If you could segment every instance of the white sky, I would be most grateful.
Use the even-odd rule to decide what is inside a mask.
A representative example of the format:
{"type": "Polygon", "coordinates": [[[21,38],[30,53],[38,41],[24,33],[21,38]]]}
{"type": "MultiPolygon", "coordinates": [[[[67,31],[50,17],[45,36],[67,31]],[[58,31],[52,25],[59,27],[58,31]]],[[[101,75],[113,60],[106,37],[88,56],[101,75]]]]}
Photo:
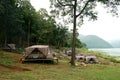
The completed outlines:
{"type": "Polygon", "coordinates": [[[49,12],[49,7],[50,5],[49,0],[30,0],[31,3],[37,11],[41,8],[46,8],[49,12]]]}
{"type": "MultiPolygon", "coordinates": [[[[79,28],[79,33],[85,35],[96,35],[106,40],[106,41],[119,39],[120,41],[120,35],[119,37],[120,33],[120,24],[119,26],[120,22],[120,18],[113,17],[110,13],[106,13],[106,10],[103,8],[99,6],[99,8],[98,8],[100,12],[98,14],[98,20],[93,22],[91,21],[86,21],[84,25],[81,26],[81,28],[79,28]]],[[[31,4],[35,7],[36,10],[39,10],[41,8],[45,8],[49,11],[50,11],[49,7],[50,5],[49,0],[30,0],[31,4]]]]}

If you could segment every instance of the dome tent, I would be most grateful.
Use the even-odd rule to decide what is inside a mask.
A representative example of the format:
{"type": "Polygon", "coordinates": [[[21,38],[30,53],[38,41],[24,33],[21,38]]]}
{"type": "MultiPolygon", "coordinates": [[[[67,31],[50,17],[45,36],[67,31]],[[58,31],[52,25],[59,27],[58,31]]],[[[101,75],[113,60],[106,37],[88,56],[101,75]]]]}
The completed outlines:
{"type": "Polygon", "coordinates": [[[56,56],[52,56],[54,55],[50,53],[49,46],[45,45],[35,45],[25,48],[25,53],[23,59],[22,57],[22,62],[29,61],[37,61],[46,60],[44,61],[48,60],[52,60],[55,61],[55,59],[58,63],[58,59],[56,58],[54,57],[56,56]]]}

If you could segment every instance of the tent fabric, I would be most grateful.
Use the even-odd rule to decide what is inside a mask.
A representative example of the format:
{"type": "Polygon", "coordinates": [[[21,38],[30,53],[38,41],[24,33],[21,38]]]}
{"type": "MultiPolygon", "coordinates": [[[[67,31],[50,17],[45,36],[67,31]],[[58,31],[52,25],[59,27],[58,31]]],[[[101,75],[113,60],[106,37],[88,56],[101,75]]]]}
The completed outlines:
{"type": "Polygon", "coordinates": [[[49,46],[45,45],[36,45],[32,46],[25,48],[26,52],[25,54],[27,55],[31,54],[33,50],[37,48],[38,50],[42,52],[45,56],[47,56],[49,48],[49,46]]]}

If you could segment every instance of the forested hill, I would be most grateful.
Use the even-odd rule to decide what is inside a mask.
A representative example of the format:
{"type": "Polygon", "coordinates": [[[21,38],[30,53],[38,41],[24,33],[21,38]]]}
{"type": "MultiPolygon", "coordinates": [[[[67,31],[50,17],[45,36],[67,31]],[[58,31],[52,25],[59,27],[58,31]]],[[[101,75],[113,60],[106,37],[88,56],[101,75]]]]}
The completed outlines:
{"type": "Polygon", "coordinates": [[[90,35],[86,36],[80,35],[79,38],[81,41],[87,45],[87,48],[112,48],[111,44],[110,44],[106,41],[99,37],[94,35],[90,35]]]}

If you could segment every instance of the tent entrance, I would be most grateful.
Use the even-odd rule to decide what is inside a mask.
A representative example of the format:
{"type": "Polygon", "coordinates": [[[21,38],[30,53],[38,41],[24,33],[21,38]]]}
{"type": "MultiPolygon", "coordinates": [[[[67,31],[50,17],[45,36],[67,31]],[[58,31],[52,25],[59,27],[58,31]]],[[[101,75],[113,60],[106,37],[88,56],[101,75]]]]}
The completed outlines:
{"type": "Polygon", "coordinates": [[[36,48],[28,55],[27,59],[45,59],[47,57],[42,53],[44,52],[42,52],[37,48],[36,48]]]}

